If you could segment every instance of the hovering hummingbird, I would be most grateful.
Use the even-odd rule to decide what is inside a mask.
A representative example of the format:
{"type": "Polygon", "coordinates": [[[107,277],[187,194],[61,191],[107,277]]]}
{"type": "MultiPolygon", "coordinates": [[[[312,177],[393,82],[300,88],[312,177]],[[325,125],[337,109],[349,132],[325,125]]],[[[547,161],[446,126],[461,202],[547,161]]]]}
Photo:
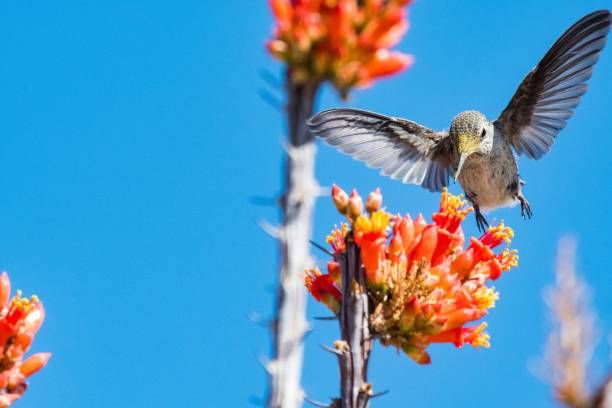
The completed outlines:
{"type": "Polygon", "coordinates": [[[307,120],[311,132],[329,144],[374,168],[381,168],[381,174],[408,183],[418,184],[432,191],[439,191],[448,184],[451,176],[460,183],[468,199],[474,207],[478,228],[484,230],[488,224],[481,211],[520,203],[523,218],[532,217],[532,209],[520,189],[524,183],[519,177],[516,159],[512,151],[537,160],[550,150],[558,134],[565,126],[588,86],[585,82],[591,77],[593,69],[605,44],[612,20],[610,10],[600,10],[587,15],[572,26],[560,37],[531,72],[525,77],[506,108],[496,120],[490,122],[482,113],[473,110],[460,113],[453,118],[449,131],[435,131],[408,120],[356,109],[330,109],[322,112],[307,120]]]}

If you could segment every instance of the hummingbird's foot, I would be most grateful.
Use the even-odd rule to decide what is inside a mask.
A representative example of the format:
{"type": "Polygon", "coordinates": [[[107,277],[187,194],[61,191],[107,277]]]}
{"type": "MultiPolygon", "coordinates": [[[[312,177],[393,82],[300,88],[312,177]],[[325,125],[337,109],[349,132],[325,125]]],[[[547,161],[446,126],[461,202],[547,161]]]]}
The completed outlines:
{"type": "Polygon", "coordinates": [[[532,217],[533,213],[530,206],[528,202],[522,194],[519,194],[517,197],[520,202],[521,206],[521,214],[523,219],[529,218],[530,220],[532,217]]]}
{"type": "Polygon", "coordinates": [[[474,207],[477,226],[479,231],[483,233],[488,229],[489,225],[487,221],[480,211],[478,206],[475,205],[474,207]]]}

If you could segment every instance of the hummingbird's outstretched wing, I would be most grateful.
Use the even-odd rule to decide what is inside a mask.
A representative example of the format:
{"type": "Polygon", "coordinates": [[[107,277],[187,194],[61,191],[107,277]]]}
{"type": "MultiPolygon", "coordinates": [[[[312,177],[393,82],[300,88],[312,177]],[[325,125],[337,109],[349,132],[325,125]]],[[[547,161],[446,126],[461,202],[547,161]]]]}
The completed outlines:
{"type": "Polygon", "coordinates": [[[517,152],[533,159],[538,159],[549,151],[557,135],[566,125],[566,121],[573,115],[573,111],[580,102],[580,98],[588,89],[586,82],[591,76],[593,69],[605,44],[612,20],[610,11],[600,10],[585,16],[566,31],[549,50],[539,63],[523,80],[509,104],[499,117],[496,122],[517,152]]]}
{"type": "Polygon", "coordinates": [[[440,191],[447,185],[453,170],[454,149],[446,132],[437,132],[410,121],[356,109],[332,109],[321,112],[307,121],[311,132],[329,144],[374,168],[381,168],[381,174],[396,179],[400,179],[405,183],[411,183],[421,185],[431,191],[440,191]]]}

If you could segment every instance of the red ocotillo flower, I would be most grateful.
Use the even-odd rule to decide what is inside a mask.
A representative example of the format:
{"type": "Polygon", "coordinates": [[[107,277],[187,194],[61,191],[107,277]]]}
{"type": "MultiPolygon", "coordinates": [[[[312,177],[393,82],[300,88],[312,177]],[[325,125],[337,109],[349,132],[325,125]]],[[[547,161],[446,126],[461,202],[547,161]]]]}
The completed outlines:
{"type": "Polygon", "coordinates": [[[266,46],[272,55],[283,61],[290,67],[293,80],[299,82],[330,80],[340,92],[342,96],[346,97],[351,88],[367,86],[378,78],[394,74],[408,67],[412,62],[412,56],[396,51],[390,51],[399,41],[408,28],[405,6],[409,4],[408,0],[269,0],[276,22],[273,37],[266,46]]]}
{"type": "MultiPolygon", "coordinates": [[[[353,210],[347,209],[351,204],[340,206],[340,212],[347,217],[349,223],[335,229],[328,239],[336,256],[345,251],[345,239],[350,233],[359,248],[370,296],[374,301],[370,316],[370,329],[383,344],[396,346],[420,364],[431,362],[426,350],[431,343],[451,343],[458,347],[468,344],[477,347],[489,347],[489,335],[484,331],[486,323],[470,325],[485,316],[499,298],[498,293],[488,283],[499,278],[503,272],[518,264],[517,252],[508,248],[495,252],[496,248],[503,244],[509,245],[513,231],[502,224],[491,228],[479,238],[470,238],[467,249],[461,223],[472,210],[460,197],[443,191],[439,210],[432,215],[433,223],[427,223],[421,214],[413,220],[410,216],[392,215],[381,208],[382,196],[378,189],[367,198],[366,213],[362,212],[363,206],[355,205],[353,210]]],[[[321,275],[327,286],[326,292],[335,294],[334,311],[342,300],[338,288],[338,263],[329,262],[329,275],[321,275]]],[[[335,185],[332,193],[334,201],[346,202],[346,193],[335,185]]],[[[355,190],[348,201],[363,202],[355,190]]],[[[319,300],[312,289],[311,293],[319,300]]]]}
{"type": "Polygon", "coordinates": [[[321,274],[317,267],[307,271],[305,282],[306,287],[316,300],[323,303],[331,310],[335,313],[338,313],[342,294],[335,285],[331,273],[327,274],[321,274]]]}
{"type": "Polygon", "coordinates": [[[0,348],[1,352],[0,357],[0,408],[5,408],[21,397],[27,388],[26,379],[46,365],[51,353],[37,353],[24,360],[24,355],[30,348],[33,338],[43,322],[45,314],[43,306],[39,299],[34,295],[29,299],[23,298],[20,291],[9,301],[10,287],[10,280],[5,271],[0,277],[0,348]]]}

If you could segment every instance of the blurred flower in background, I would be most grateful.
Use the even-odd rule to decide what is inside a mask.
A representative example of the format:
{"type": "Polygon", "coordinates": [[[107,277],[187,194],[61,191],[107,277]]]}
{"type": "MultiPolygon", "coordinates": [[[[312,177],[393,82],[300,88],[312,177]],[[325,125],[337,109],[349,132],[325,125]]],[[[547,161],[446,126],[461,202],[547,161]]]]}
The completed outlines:
{"type": "Polygon", "coordinates": [[[22,297],[21,291],[17,291],[16,295],[10,300],[10,280],[5,271],[0,277],[0,344],[2,352],[0,359],[0,408],[5,408],[21,397],[27,388],[26,379],[46,365],[51,353],[37,353],[24,360],[24,355],[29,349],[35,335],[42,324],[45,314],[43,306],[37,297],[33,296],[29,299],[22,297]]]}
{"type": "Polygon", "coordinates": [[[413,220],[410,216],[392,215],[382,208],[382,195],[378,189],[369,195],[364,206],[363,200],[355,190],[349,197],[340,187],[333,186],[332,197],[338,211],[347,217],[348,223],[334,229],[327,240],[334,252],[335,260],[328,264],[328,274],[322,274],[316,269],[307,271],[306,286],[314,297],[336,313],[341,302],[338,258],[345,250],[347,240],[352,239],[359,247],[371,304],[369,325],[371,331],[383,345],[393,345],[421,364],[427,364],[431,361],[426,349],[431,343],[450,343],[458,347],[468,344],[477,347],[489,347],[489,335],[485,332],[486,324],[470,325],[485,316],[499,298],[499,294],[487,284],[499,278],[502,273],[518,265],[517,251],[509,249],[513,231],[502,224],[492,227],[479,238],[470,238],[468,247],[464,249],[465,240],[461,224],[464,219],[473,209],[465,206],[466,202],[444,190],[439,210],[432,215],[433,223],[427,223],[421,214],[413,220]],[[500,251],[493,251],[501,245],[506,246],[500,251]]]}
{"type": "Polygon", "coordinates": [[[597,384],[597,388],[593,389],[589,367],[595,345],[597,341],[596,318],[589,306],[590,301],[589,288],[576,274],[576,241],[569,237],[564,237],[559,241],[556,270],[556,285],[546,293],[545,298],[553,319],[554,327],[549,336],[545,352],[545,362],[539,375],[551,383],[556,399],[567,408],[612,408],[612,375],[608,374],[607,378],[597,384]]]}
{"type": "Polygon", "coordinates": [[[376,79],[396,73],[410,66],[413,60],[412,56],[399,52],[389,50],[398,43],[408,28],[405,6],[412,0],[269,0],[277,23],[273,39],[268,42],[267,47],[271,54],[286,63],[291,69],[292,79],[298,83],[329,80],[338,90],[343,98],[347,97],[351,88],[368,86],[376,79]]]}

